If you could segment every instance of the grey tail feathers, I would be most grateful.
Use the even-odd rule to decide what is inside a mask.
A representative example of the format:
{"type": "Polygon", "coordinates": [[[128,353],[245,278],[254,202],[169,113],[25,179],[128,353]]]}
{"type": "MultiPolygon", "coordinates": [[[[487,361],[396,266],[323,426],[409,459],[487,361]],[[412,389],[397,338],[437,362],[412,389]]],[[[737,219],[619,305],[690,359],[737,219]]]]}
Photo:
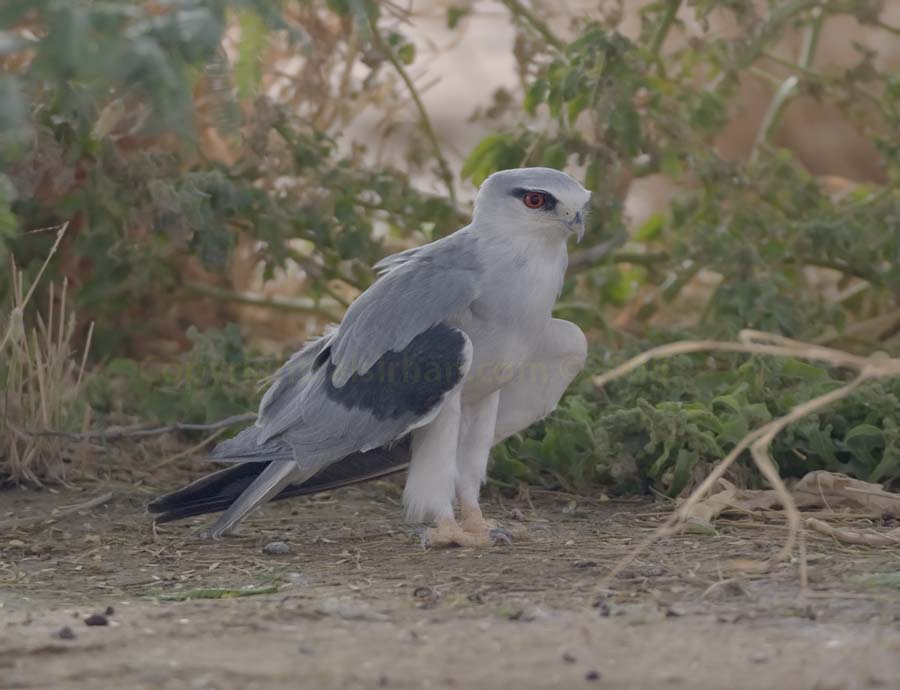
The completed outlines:
{"type": "MultiPolygon", "coordinates": [[[[162,523],[179,520],[194,516],[226,510],[264,473],[270,463],[262,460],[258,462],[242,462],[209,474],[182,488],[158,498],[149,504],[148,510],[156,515],[155,522],[162,523]]],[[[355,453],[323,469],[302,483],[288,483],[270,500],[280,500],[293,497],[318,493],[353,484],[383,477],[402,471],[408,466],[410,455],[410,446],[408,437],[389,447],[374,449],[365,453],[355,453]]]]}
{"type": "Polygon", "coordinates": [[[231,531],[236,526],[255,508],[262,505],[278,493],[293,480],[297,480],[302,483],[313,475],[316,470],[308,468],[301,468],[294,459],[289,461],[271,461],[253,481],[217,519],[213,525],[206,533],[209,538],[216,539],[231,531]]]}

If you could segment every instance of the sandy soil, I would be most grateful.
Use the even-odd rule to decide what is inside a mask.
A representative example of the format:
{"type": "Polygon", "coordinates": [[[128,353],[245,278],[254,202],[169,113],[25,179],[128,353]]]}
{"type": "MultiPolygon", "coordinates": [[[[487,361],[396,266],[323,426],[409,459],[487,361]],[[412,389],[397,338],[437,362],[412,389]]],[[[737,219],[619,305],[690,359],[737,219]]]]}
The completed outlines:
{"type": "Polygon", "coordinates": [[[747,520],[723,523],[716,535],[685,535],[664,539],[604,591],[597,589],[602,576],[664,515],[662,506],[645,501],[599,501],[546,493],[517,501],[489,500],[488,512],[503,522],[523,521],[531,536],[510,547],[423,551],[412,528],[401,524],[396,483],[384,482],[266,508],[249,521],[241,536],[210,545],[194,538],[201,520],[152,529],[142,508],[155,489],[99,486],[83,492],[0,492],[0,688],[646,688],[807,688],[811,690],[900,687],[900,591],[870,586],[871,575],[897,572],[900,552],[852,549],[810,537],[811,592],[800,593],[795,563],[764,576],[735,575],[732,559],[762,559],[774,549],[783,533],[781,524],[747,520]],[[59,511],[109,490],[114,496],[101,506],[60,516],[59,511]],[[215,599],[213,588],[249,588],[266,593],[215,599]],[[262,547],[275,540],[288,543],[288,554],[266,554],[262,547]]]}

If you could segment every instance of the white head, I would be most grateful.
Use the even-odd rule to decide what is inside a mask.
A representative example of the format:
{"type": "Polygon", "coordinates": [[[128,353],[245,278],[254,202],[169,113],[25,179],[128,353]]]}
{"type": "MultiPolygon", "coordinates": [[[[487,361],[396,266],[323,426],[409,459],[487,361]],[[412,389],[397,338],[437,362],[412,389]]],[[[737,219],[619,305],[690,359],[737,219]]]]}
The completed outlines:
{"type": "Polygon", "coordinates": [[[560,238],[564,241],[569,235],[574,234],[580,242],[584,232],[584,222],[591,193],[569,175],[551,168],[534,167],[500,171],[487,178],[480,188],[475,204],[473,223],[478,226],[499,228],[507,232],[560,238]]]}

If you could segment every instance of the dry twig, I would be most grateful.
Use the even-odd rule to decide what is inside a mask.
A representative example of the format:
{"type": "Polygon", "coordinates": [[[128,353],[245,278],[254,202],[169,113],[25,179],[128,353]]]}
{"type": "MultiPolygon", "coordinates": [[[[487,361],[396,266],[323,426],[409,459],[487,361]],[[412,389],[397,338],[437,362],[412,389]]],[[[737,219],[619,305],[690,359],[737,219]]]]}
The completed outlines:
{"type": "Polygon", "coordinates": [[[606,373],[595,376],[592,381],[598,388],[624,376],[652,360],[696,352],[732,352],[792,357],[823,362],[836,367],[855,369],[859,373],[849,383],[797,406],[785,415],[749,432],[725,457],[667,520],[632,549],[626,557],[620,560],[599,585],[604,588],[636,558],[660,538],[672,532],[690,513],[692,508],[706,495],[744,451],[749,449],[755,464],[770,483],[780,499],[788,521],[788,535],[781,549],[762,565],[767,568],[790,557],[797,540],[801,539],[801,580],[804,587],[806,582],[802,519],[793,498],[780,477],[770,456],[770,446],[775,437],[787,426],[849,395],[866,381],[900,376],[900,361],[880,354],[864,357],[842,351],[753,330],[740,332],[737,342],[707,340],[675,342],[648,350],[606,373]]]}
{"type": "Polygon", "coordinates": [[[113,498],[113,492],[107,492],[103,494],[78,504],[73,505],[67,508],[56,509],[47,515],[31,517],[24,519],[14,519],[10,521],[0,523],[0,531],[4,531],[24,528],[39,524],[47,524],[58,521],[63,518],[104,504],[113,498]]]}
{"type": "Polygon", "coordinates": [[[206,424],[186,424],[180,423],[159,427],[111,427],[105,430],[89,432],[67,432],[51,430],[40,431],[20,429],[10,425],[16,433],[28,438],[51,437],[61,438],[76,441],[86,441],[90,440],[106,442],[116,440],[131,438],[142,438],[184,431],[213,431],[225,428],[242,422],[251,421],[257,417],[256,413],[242,413],[214,422],[206,424]]]}
{"type": "Polygon", "coordinates": [[[896,529],[886,533],[880,533],[856,529],[835,527],[817,518],[808,518],[805,525],[816,532],[829,536],[838,541],[847,544],[860,545],[879,548],[900,546],[900,529],[896,529]]]}

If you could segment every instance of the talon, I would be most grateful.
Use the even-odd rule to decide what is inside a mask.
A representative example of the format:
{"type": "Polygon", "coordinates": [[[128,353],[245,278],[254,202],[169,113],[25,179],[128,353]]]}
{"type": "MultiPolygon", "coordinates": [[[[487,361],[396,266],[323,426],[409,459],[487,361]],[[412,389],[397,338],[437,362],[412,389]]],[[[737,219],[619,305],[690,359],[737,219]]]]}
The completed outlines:
{"type": "Polygon", "coordinates": [[[497,527],[488,531],[488,537],[492,542],[494,546],[499,545],[502,543],[508,545],[512,545],[513,539],[511,532],[506,529],[497,527]]]}

